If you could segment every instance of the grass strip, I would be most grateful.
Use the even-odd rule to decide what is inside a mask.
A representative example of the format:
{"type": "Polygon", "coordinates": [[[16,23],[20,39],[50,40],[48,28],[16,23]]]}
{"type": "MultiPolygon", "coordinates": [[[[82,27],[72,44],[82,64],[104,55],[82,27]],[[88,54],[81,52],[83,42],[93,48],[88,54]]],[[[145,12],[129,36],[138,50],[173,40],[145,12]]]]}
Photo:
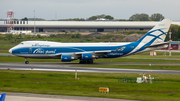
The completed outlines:
{"type": "Polygon", "coordinates": [[[136,58],[156,58],[169,59],[180,59],[180,51],[178,52],[171,52],[171,56],[169,56],[169,52],[167,51],[168,52],[164,51],[156,51],[157,55],[155,56],[150,56],[150,52],[146,52],[144,53],[138,54],[127,56],[129,59],[129,57],[136,58]]]}
{"type": "Polygon", "coordinates": [[[74,65],[70,67],[85,67],[100,68],[116,68],[131,69],[140,69],[155,70],[180,70],[180,66],[176,66],[172,65],[174,66],[164,65],[150,65],[152,66],[148,65],[74,65]]]}
{"type": "Polygon", "coordinates": [[[83,96],[100,97],[111,98],[130,99],[137,100],[152,101],[157,101],[161,100],[166,101],[176,101],[180,100],[180,86],[179,88],[180,82],[180,76],[175,74],[152,74],[151,76],[156,78],[154,79],[162,79],[163,83],[142,84],[132,83],[122,83],[118,82],[119,77],[120,78],[135,78],[143,75],[141,75],[133,73],[132,74],[128,73],[78,73],[78,77],[79,79],[74,80],[74,73],[66,72],[56,72],[34,71],[26,71],[6,70],[0,70],[0,91],[14,92],[31,93],[43,94],[64,95],[83,96]],[[99,93],[98,89],[100,88],[98,87],[109,87],[110,91],[109,93],[99,93]]]}
{"type": "MultiPolygon", "coordinates": [[[[96,60],[95,59],[94,63],[180,63],[180,60],[171,60],[155,59],[139,59],[123,58],[101,58],[96,60]]],[[[23,62],[25,61],[23,57],[11,56],[0,56],[0,62],[23,62]]],[[[30,63],[37,62],[54,62],[58,63],[56,62],[60,63],[62,61],[59,59],[36,59],[28,58],[28,59],[30,63]]],[[[71,62],[75,63],[77,63],[80,61],[78,60],[76,60],[71,62]]]]}

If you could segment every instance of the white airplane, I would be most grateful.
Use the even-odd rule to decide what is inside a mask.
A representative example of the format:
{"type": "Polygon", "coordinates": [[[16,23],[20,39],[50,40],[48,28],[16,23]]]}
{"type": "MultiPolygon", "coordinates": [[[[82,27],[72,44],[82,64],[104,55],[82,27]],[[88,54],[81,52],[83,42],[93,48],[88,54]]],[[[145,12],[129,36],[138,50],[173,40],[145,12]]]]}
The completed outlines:
{"type": "Polygon", "coordinates": [[[167,47],[168,42],[164,42],[166,36],[172,21],[173,20],[167,19],[165,19],[162,21],[154,27],[141,38],[138,41],[134,42],[121,42],[101,43],[103,42],[97,43],[64,43],[45,41],[24,41],[22,42],[18,45],[10,49],[9,52],[17,56],[24,57],[25,59],[25,63],[27,64],[30,62],[26,59],[29,58],[35,58],[48,59],[46,58],[60,59],[64,62],[67,62],[79,59],[79,63],[82,64],[89,63],[87,64],[92,64],[94,59],[103,58],[114,58],[126,56],[139,53],[150,51],[158,49],[167,47]]]}

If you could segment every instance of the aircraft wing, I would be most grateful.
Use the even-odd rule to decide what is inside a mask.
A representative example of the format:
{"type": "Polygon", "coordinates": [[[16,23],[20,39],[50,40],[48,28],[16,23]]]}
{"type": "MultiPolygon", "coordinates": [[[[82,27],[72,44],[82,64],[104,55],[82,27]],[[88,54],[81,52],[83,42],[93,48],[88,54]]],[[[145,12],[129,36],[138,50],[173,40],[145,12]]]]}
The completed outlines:
{"type": "Polygon", "coordinates": [[[147,48],[166,48],[168,46],[169,42],[161,42],[163,43],[159,43],[153,44],[149,46],[144,46],[147,48]]]}
{"type": "Polygon", "coordinates": [[[113,51],[111,50],[105,50],[103,51],[91,51],[81,52],[77,52],[74,54],[81,54],[86,53],[99,54],[103,54],[113,51]]]}
{"type": "Polygon", "coordinates": [[[101,51],[90,51],[80,52],[66,53],[60,53],[55,55],[80,55],[84,53],[89,53],[102,55],[100,54],[104,55],[109,53],[107,52],[112,52],[112,50],[105,50],[101,51]]]}

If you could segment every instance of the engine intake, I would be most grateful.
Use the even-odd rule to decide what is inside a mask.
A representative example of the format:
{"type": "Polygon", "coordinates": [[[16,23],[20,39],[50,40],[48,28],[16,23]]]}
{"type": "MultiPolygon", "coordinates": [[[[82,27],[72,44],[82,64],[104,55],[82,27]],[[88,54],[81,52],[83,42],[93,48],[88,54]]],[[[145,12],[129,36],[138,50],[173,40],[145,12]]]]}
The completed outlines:
{"type": "Polygon", "coordinates": [[[62,55],[61,57],[61,61],[66,62],[74,60],[74,59],[75,58],[70,55],[62,55]]]}
{"type": "Polygon", "coordinates": [[[82,60],[92,60],[93,59],[93,55],[90,53],[83,53],[82,56],[82,60]]]}

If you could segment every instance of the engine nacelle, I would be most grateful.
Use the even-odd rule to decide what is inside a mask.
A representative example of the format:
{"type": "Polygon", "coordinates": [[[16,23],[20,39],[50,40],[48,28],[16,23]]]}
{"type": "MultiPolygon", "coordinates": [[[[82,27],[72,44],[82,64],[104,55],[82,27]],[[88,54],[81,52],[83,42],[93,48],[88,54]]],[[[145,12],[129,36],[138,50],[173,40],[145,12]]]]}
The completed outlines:
{"type": "Polygon", "coordinates": [[[82,56],[82,60],[92,60],[93,59],[93,55],[90,53],[83,53],[82,56]]]}
{"type": "Polygon", "coordinates": [[[62,55],[61,57],[61,61],[66,62],[74,60],[74,59],[75,58],[70,55],[62,55]]]}

